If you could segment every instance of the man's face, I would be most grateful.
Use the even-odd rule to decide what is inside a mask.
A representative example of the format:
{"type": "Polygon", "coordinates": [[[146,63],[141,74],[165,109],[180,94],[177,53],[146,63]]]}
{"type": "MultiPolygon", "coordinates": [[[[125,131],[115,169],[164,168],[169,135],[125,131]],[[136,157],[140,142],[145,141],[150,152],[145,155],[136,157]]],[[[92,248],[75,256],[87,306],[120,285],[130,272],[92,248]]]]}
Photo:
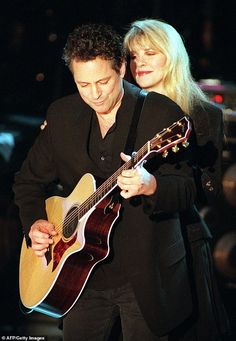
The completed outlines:
{"type": "Polygon", "coordinates": [[[93,109],[98,113],[103,114],[110,113],[119,101],[123,92],[122,79],[124,77],[125,69],[125,64],[122,65],[119,74],[112,68],[112,62],[108,60],[101,59],[99,56],[95,59],[90,61],[79,61],[73,60],[71,64],[71,68],[75,83],[80,94],[83,100],[93,109]]]}

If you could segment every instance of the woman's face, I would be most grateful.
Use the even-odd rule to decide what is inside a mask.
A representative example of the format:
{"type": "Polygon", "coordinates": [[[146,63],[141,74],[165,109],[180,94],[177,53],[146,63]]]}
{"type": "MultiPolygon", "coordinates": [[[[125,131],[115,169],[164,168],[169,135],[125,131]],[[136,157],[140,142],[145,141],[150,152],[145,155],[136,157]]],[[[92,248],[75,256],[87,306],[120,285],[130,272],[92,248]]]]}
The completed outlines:
{"type": "Polygon", "coordinates": [[[166,56],[162,52],[154,50],[149,47],[139,46],[138,44],[130,53],[131,60],[130,63],[131,72],[135,80],[140,87],[149,91],[153,91],[158,92],[164,94],[165,92],[163,88],[163,79],[165,70],[166,60],[166,56]]]}

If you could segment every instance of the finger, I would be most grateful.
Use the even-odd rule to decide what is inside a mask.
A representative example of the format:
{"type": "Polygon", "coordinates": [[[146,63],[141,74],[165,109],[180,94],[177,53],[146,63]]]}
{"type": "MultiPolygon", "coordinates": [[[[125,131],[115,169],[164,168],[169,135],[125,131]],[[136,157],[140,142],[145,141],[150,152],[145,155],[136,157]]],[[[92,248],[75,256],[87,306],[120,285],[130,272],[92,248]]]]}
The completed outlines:
{"type": "Polygon", "coordinates": [[[120,193],[121,196],[125,199],[131,198],[129,197],[131,196],[129,192],[130,191],[124,190],[122,190],[120,193]]]}
{"type": "Polygon", "coordinates": [[[52,236],[53,236],[57,235],[57,231],[55,229],[54,225],[45,220],[37,220],[31,227],[31,229],[29,234],[30,238],[34,240],[35,239],[39,242],[43,243],[45,238],[47,240],[52,236]]]}
{"type": "Polygon", "coordinates": [[[44,256],[47,251],[47,248],[44,249],[39,251],[34,250],[36,256],[40,257],[44,256]]]}
{"type": "Polygon", "coordinates": [[[46,220],[40,219],[35,222],[34,223],[31,227],[31,230],[40,230],[41,232],[45,232],[49,234],[55,234],[55,230],[56,232],[54,225],[48,221],[46,220]]]}
{"type": "Polygon", "coordinates": [[[38,243],[39,243],[43,244],[41,243],[49,242],[50,238],[50,235],[47,233],[40,232],[39,230],[34,230],[29,233],[29,235],[31,239],[32,240],[38,243]]]}
{"type": "Polygon", "coordinates": [[[47,247],[54,242],[52,237],[47,234],[39,232],[40,231],[34,231],[29,234],[30,239],[31,237],[32,244],[36,244],[47,247]]]}
{"type": "Polygon", "coordinates": [[[130,169],[128,170],[124,170],[122,173],[123,176],[128,177],[133,177],[135,174],[135,170],[134,169],[130,169]]]}
{"type": "Polygon", "coordinates": [[[40,223],[38,226],[41,232],[45,232],[49,234],[50,235],[54,235],[58,233],[56,231],[54,225],[48,222],[44,222],[46,223],[40,223]]]}
{"type": "Polygon", "coordinates": [[[121,190],[127,190],[129,189],[131,184],[130,183],[130,178],[120,177],[117,181],[117,185],[119,186],[121,190]]]}
{"type": "Polygon", "coordinates": [[[120,177],[121,182],[124,181],[126,182],[127,180],[127,178],[129,182],[129,179],[134,178],[138,176],[138,174],[135,169],[129,169],[127,170],[123,170],[121,174],[121,179],[120,177]]]}
{"type": "Polygon", "coordinates": [[[38,251],[47,250],[49,246],[49,244],[47,243],[42,244],[38,243],[34,243],[32,244],[32,248],[34,251],[38,251]]]}
{"type": "Polygon", "coordinates": [[[49,237],[47,238],[33,238],[33,242],[41,245],[46,245],[48,246],[49,244],[53,244],[53,239],[49,237]]]}
{"type": "Polygon", "coordinates": [[[121,159],[126,162],[130,160],[131,158],[131,156],[124,154],[126,153],[121,152],[120,155],[121,159]]]}

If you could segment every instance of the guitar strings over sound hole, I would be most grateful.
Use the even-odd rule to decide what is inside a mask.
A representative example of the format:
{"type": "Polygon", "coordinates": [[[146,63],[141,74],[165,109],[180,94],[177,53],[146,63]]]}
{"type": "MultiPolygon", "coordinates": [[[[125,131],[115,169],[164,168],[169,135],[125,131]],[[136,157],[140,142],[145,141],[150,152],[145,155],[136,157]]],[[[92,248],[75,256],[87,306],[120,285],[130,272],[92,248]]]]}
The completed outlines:
{"type": "Polygon", "coordinates": [[[63,234],[65,238],[70,238],[74,233],[77,227],[79,219],[78,216],[78,211],[79,211],[77,206],[73,206],[68,212],[64,220],[63,225],[63,234]]]}

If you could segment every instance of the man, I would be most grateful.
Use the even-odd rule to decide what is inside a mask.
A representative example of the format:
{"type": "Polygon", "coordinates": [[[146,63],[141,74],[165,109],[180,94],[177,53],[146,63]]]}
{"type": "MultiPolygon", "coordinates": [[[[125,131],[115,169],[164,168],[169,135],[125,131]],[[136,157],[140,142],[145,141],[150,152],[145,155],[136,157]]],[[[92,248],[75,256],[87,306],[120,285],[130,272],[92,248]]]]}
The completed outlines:
{"type": "MultiPolygon", "coordinates": [[[[191,168],[188,164],[188,149],[181,148],[180,152],[176,154],[170,152],[166,159],[157,153],[138,167],[124,170],[117,177],[117,184],[120,189],[120,199],[121,207],[118,218],[114,224],[110,238],[110,252],[106,260],[94,268],[81,296],[63,319],[64,340],[107,340],[115,318],[120,315],[124,340],[168,340],[168,334],[187,319],[192,310],[192,301],[185,256],[185,251],[178,212],[191,208],[195,200],[196,190],[191,168]]],[[[97,178],[107,179],[130,157],[124,153],[127,139],[140,89],[123,80],[125,73],[125,54],[122,47],[122,39],[109,27],[102,25],[83,25],[78,27],[69,35],[63,57],[71,71],[79,93],[58,100],[49,107],[46,121],[40,134],[36,140],[15,180],[14,190],[26,238],[31,242],[31,247],[38,257],[44,257],[58,231],[47,218],[45,206],[49,186],[58,182],[63,190],[63,196],[68,196],[85,173],[91,173],[97,178]]],[[[183,113],[177,105],[166,97],[155,93],[148,93],[138,123],[134,150],[138,150],[158,133],[183,117],[183,113]]]]}

